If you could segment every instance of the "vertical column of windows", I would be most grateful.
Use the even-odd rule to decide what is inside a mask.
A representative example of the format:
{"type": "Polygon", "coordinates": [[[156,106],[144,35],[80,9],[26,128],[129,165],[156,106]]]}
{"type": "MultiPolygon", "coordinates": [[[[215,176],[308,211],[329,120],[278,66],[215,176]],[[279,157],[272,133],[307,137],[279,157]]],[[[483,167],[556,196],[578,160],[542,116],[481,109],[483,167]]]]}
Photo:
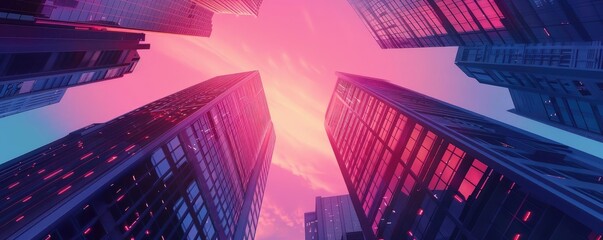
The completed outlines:
{"type": "Polygon", "coordinates": [[[425,163],[430,152],[434,142],[436,138],[435,134],[429,131],[428,131],[419,149],[413,162],[412,163],[411,169],[413,173],[414,173],[418,176],[419,175],[421,170],[425,163]]]}

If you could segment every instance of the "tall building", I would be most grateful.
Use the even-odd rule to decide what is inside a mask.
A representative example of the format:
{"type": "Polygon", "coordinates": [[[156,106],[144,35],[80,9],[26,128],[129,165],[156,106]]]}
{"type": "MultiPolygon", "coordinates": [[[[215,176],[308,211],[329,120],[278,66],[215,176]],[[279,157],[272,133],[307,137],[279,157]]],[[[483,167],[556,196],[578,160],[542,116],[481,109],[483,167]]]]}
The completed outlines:
{"type": "Polygon", "coordinates": [[[0,117],[6,116],[59,102],[67,88],[121,77],[125,74],[133,72],[140,58],[137,51],[141,49],[148,49],[150,45],[141,43],[145,38],[145,34],[133,33],[104,31],[91,28],[77,28],[69,26],[38,24],[28,21],[0,21],[0,105],[5,107],[0,109],[0,117]]]}
{"type": "Polygon", "coordinates": [[[247,15],[258,16],[260,6],[263,0],[193,0],[196,2],[215,13],[235,14],[240,15],[247,15]]]}
{"type": "Polygon", "coordinates": [[[422,0],[404,1],[382,0],[348,0],[382,48],[402,48],[452,46],[460,46],[455,63],[468,75],[483,83],[510,88],[514,94],[515,112],[520,115],[597,140],[603,141],[602,127],[603,121],[599,108],[603,101],[602,65],[599,58],[603,50],[603,45],[599,41],[603,40],[603,4],[596,0],[536,0],[532,1],[514,0],[503,1],[489,0],[470,1],[466,0],[422,0]],[[540,110],[536,113],[522,111],[526,109],[541,109],[552,107],[551,103],[560,107],[548,114],[540,110]],[[525,96],[534,94],[542,96],[541,100],[525,96]],[[523,97],[517,98],[519,92],[526,92],[523,97]],[[563,119],[556,119],[562,115],[568,116],[563,119]],[[585,124],[582,118],[591,120],[585,124]]]}
{"type": "Polygon", "coordinates": [[[385,0],[348,0],[375,39],[382,48],[402,48],[496,44],[529,43],[562,42],[603,40],[603,19],[600,14],[603,10],[600,3],[596,0],[536,0],[532,1],[516,0],[501,1],[491,0],[415,0],[407,1],[385,0]]]}
{"type": "Polygon", "coordinates": [[[510,89],[511,97],[515,107],[510,112],[571,132],[596,140],[603,142],[603,104],[584,101],[582,99],[573,97],[562,97],[534,92],[520,90],[510,89]]]}
{"type": "Polygon", "coordinates": [[[601,239],[603,226],[603,161],[593,156],[477,114],[378,79],[348,74],[340,73],[325,119],[325,127],[365,236],[370,239],[601,239]]]}
{"type": "Polygon", "coordinates": [[[105,123],[92,125],[71,133],[65,137],[8,162],[0,166],[1,197],[0,208],[0,239],[70,239],[74,238],[111,239],[253,239],[258,219],[275,138],[259,72],[246,72],[213,78],[146,105],[105,123]]]}
{"type": "Polygon", "coordinates": [[[603,142],[603,62],[600,57],[603,53],[603,46],[601,42],[583,42],[576,43],[534,44],[527,45],[523,44],[488,46],[460,47],[456,59],[457,66],[470,77],[475,78],[481,83],[509,88],[515,108],[513,112],[537,121],[567,130],[603,142]]]}
{"type": "Polygon", "coordinates": [[[0,118],[27,111],[43,107],[54,104],[60,102],[66,91],[64,88],[59,90],[54,90],[37,93],[30,94],[23,96],[0,101],[0,118]]]}
{"type": "Polygon", "coordinates": [[[357,217],[349,195],[340,195],[342,196],[324,197],[316,197],[315,212],[309,212],[304,214],[305,232],[305,240],[363,240],[360,224],[357,217]],[[352,238],[350,236],[359,235],[361,236],[352,238]]]}
{"type": "Polygon", "coordinates": [[[14,0],[0,2],[0,18],[17,19],[34,19],[38,22],[48,21],[111,27],[180,34],[209,37],[211,33],[213,13],[192,0],[157,0],[150,2],[146,0],[105,0],[101,1],[87,0],[14,0]]]}

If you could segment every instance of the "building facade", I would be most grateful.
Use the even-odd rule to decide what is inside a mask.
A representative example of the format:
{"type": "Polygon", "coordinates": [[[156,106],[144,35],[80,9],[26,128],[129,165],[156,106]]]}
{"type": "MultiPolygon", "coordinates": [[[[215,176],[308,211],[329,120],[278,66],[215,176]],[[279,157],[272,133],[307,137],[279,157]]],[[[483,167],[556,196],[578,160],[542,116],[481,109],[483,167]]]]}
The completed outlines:
{"type": "Polygon", "coordinates": [[[583,42],[584,43],[526,44],[491,46],[460,47],[456,59],[456,63],[462,71],[470,77],[477,79],[481,83],[509,88],[515,108],[512,112],[522,116],[603,142],[603,63],[601,59],[603,52],[603,45],[599,42],[583,42]]]}
{"type": "Polygon", "coordinates": [[[193,0],[197,3],[215,13],[227,14],[246,15],[258,16],[260,6],[263,0],[193,0]]]}
{"type": "Polygon", "coordinates": [[[66,26],[46,24],[36,24],[30,21],[0,21],[0,105],[11,106],[7,108],[0,108],[0,117],[17,113],[59,102],[66,88],[107,80],[119,78],[133,72],[140,58],[137,50],[142,49],[148,49],[150,45],[141,43],[145,38],[144,34],[134,33],[103,31],[90,28],[76,28],[72,26],[66,26]]]}
{"type": "Polygon", "coordinates": [[[342,196],[322,197],[316,197],[315,212],[309,212],[304,214],[305,240],[363,240],[361,232],[360,237],[350,238],[349,236],[357,235],[362,230],[349,195],[340,195],[342,196]]]}
{"type": "Polygon", "coordinates": [[[74,132],[63,138],[1,165],[0,179],[3,183],[0,222],[0,239],[65,239],[80,238],[103,239],[253,239],[255,233],[275,139],[259,72],[247,72],[213,78],[151,103],[105,123],[92,125],[74,132]]]}
{"type": "Polygon", "coordinates": [[[209,37],[211,33],[213,13],[192,0],[157,0],[150,3],[146,0],[105,0],[101,1],[87,0],[14,0],[0,2],[0,18],[17,19],[34,19],[39,22],[49,21],[75,24],[122,28],[159,32],[209,37]]]}
{"type": "Polygon", "coordinates": [[[593,156],[457,107],[378,79],[348,74],[340,73],[325,119],[325,127],[365,236],[370,239],[600,239],[603,227],[603,161],[593,156]]]}
{"type": "MultiPolygon", "coordinates": [[[[422,0],[404,1],[382,0],[348,0],[382,48],[404,48],[454,46],[460,46],[455,63],[470,77],[475,78],[482,83],[510,88],[515,92],[527,90],[544,96],[546,102],[550,99],[562,99],[568,102],[586,102],[589,106],[587,112],[591,112],[597,123],[603,122],[603,118],[597,113],[598,107],[603,101],[603,86],[600,56],[603,51],[603,47],[600,41],[603,40],[603,5],[597,0],[536,0],[532,1],[516,0],[501,1],[489,0],[470,1],[464,0],[422,0]]],[[[580,119],[563,121],[549,120],[547,116],[524,114],[516,107],[514,113],[600,141],[603,137],[599,126],[590,128],[580,123],[580,119]]],[[[534,106],[526,106],[522,108],[541,108],[544,102],[533,102],[534,106]]],[[[581,115],[580,110],[574,110],[568,115],[581,115]]],[[[526,101],[514,105],[528,104],[526,101]]]]}
{"type": "Polygon", "coordinates": [[[602,10],[597,0],[579,0],[575,1],[559,0],[536,0],[532,1],[514,0],[505,1],[485,0],[472,1],[466,0],[418,0],[406,1],[384,0],[348,0],[375,39],[382,48],[405,48],[451,46],[466,46],[492,44],[535,43],[603,40],[603,19],[600,14],[602,10]]]}
{"type": "Polygon", "coordinates": [[[518,115],[571,132],[596,140],[603,142],[603,104],[591,103],[578,98],[566,97],[560,97],[534,92],[510,89],[511,98],[515,107],[509,111],[518,115]]]}
{"type": "Polygon", "coordinates": [[[30,94],[20,97],[7,99],[0,101],[0,118],[9,116],[15,114],[28,111],[47,106],[60,102],[66,91],[64,88],[60,90],[54,90],[37,93],[30,94]]]}

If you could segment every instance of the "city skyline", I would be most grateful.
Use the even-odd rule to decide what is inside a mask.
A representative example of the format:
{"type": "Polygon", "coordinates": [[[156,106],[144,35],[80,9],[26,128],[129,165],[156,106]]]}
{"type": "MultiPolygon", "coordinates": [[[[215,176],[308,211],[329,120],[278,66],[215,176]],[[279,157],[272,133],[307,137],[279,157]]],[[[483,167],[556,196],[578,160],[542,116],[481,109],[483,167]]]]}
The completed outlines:
{"type": "Polygon", "coordinates": [[[176,92],[213,76],[255,69],[261,72],[277,138],[273,160],[268,178],[256,239],[298,239],[304,236],[303,213],[314,208],[314,197],[339,195],[347,193],[324,131],[324,115],[326,106],[335,84],[333,72],[339,70],[387,79],[395,79],[397,84],[469,109],[544,136],[601,157],[600,143],[516,116],[505,111],[514,107],[505,89],[480,84],[469,78],[454,65],[456,48],[407,49],[382,51],[370,36],[356,14],[346,1],[264,1],[259,17],[214,15],[214,30],[210,39],[148,32],[146,38],[154,45],[151,50],[140,52],[141,59],[134,74],[125,75],[121,81],[107,81],[71,89],[65,95],[62,102],[48,107],[14,115],[0,120],[0,162],[13,158],[61,137],[92,122],[105,122],[159,98],[176,92]]]}

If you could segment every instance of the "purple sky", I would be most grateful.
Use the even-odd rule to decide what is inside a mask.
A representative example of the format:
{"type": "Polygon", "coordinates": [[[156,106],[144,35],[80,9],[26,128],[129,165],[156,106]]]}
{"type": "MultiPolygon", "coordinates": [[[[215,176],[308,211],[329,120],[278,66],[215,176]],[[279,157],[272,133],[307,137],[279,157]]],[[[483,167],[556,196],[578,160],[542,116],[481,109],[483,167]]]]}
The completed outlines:
{"type": "Polygon", "coordinates": [[[151,50],[141,52],[142,60],[135,72],[123,78],[70,89],[60,104],[0,119],[0,162],[6,161],[59,138],[72,131],[95,122],[104,122],[152,101],[214,76],[249,70],[260,70],[277,134],[277,141],[257,232],[257,239],[303,239],[303,213],[314,209],[314,197],[346,194],[346,190],[323,127],[324,114],[336,80],[334,72],[341,71],[387,79],[398,84],[544,136],[603,158],[602,144],[525,119],[506,112],[512,105],[507,89],[483,85],[465,76],[454,64],[455,48],[404,49],[381,50],[357,16],[345,0],[264,0],[259,17],[241,17],[229,15],[214,16],[214,30],[210,38],[202,38],[153,33],[147,34],[147,42],[152,44],[151,50]]]}

